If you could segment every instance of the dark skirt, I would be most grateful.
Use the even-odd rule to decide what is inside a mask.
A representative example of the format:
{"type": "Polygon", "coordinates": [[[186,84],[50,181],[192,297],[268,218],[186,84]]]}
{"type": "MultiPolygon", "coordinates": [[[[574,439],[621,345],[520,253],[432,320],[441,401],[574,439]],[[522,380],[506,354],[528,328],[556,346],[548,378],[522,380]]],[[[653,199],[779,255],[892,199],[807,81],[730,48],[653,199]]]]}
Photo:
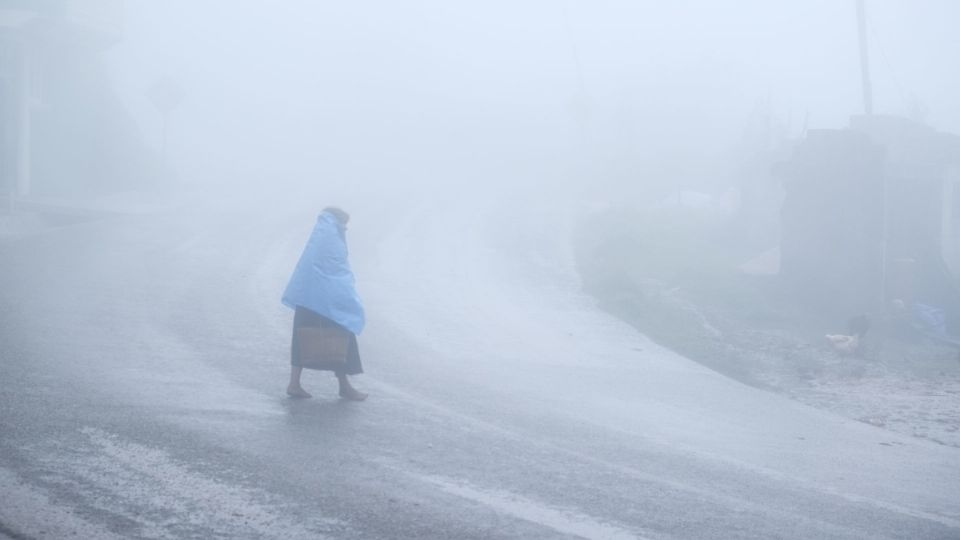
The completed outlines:
{"type": "MultiPolygon", "coordinates": [[[[297,329],[303,327],[329,327],[333,326],[340,327],[335,322],[304,307],[298,305],[295,311],[291,349],[291,365],[299,367],[299,342],[297,329]]],[[[335,371],[339,375],[354,375],[363,373],[362,365],[359,354],[356,335],[347,331],[350,336],[349,348],[346,362],[343,369],[335,371]]]]}

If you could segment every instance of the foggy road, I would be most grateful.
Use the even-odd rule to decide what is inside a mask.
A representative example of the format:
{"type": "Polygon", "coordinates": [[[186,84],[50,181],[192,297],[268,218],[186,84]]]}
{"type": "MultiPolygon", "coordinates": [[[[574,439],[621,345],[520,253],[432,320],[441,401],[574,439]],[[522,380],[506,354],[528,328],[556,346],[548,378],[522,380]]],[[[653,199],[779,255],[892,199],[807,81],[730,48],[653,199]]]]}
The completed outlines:
{"type": "Polygon", "coordinates": [[[354,216],[348,236],[359,288],[369,312],[369,326],[359,339],[366,373],[354,382],[372,396],[364,404],[338,401],[334,377],[310,371],[303,378],[312,400],[292,401],[285,396],[291,314],[278,299],[321,204],[312,197],[248,197],[194,202],[146,214],[109,214],[0,245],[0,380],[0,494],[0,537],[23,538],[712,538],[960,538],[960,452],[821,412],[733,381],[664,349],[599,311],[580,291],[568,243],[576,198],[519,187],[508,202],[489,193],[434,189],[411,204],[392,205],[396,194],[352,194],[343,204],[354,216]]]}

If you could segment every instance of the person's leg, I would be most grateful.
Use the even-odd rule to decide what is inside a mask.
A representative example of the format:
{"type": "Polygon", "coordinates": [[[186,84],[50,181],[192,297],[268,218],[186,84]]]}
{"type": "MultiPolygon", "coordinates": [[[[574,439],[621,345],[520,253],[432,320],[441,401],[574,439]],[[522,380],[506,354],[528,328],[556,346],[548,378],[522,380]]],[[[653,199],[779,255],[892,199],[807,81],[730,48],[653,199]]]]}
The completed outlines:
{"type": "Polygon", "coordinates": [[[288,395],[295,398],[309,398],[313,397],[303,389],[300,382],[302,371],[299,360],[300,352],[300,347],[297,330],[308,313],[309,312],[298,305],[295,310],[290,352],[292,353],[290,359],[291,363],[290,379],[287,390],[288,395]]]}
{"type": "Polygon", "coordinates": [[[347,360],[345,366],[341,369],[335,372],[339,383],[339,395],[343,398],[358,401],[366,399],[368,395],[355,389],[350,382],[347,374],[358,374],[363,373],[362,365],[360,360],[359,351],[357,340],[355,334],[350,334],[350,341],[347,360]]]}
{"type": "Polygon", "coordinates": [[[292,397],[299,398],[309,398],[313,396],[307,392],[301,387],[300,379],[303,367],[291,365],[290,379],[287,390],[287,394],[292,397]]]}
{"type": "Polygon", "coordinates": [[[358,401],[364,401],[368,396],[368,394],[356,390],[351,384],[346,374],[341,372],[337,372],[335,373],[339,383],[339,394],[341,398],[358,401]]]}

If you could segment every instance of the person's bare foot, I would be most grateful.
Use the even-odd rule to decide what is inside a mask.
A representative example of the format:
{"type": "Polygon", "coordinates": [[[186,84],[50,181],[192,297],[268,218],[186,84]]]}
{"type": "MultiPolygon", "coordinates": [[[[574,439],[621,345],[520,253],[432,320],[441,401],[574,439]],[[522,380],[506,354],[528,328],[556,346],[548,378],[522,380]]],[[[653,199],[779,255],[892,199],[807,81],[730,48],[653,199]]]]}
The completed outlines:
{"type": "Polygon", "coordinates": [[[305,391],[302,387],[298,386],[288,386],[286,393],[292,398],[303,399],[312,398],[312,395],[305,391]]]}
{"type": "Polygon", "coordinates": [[[360,392],[353,388],[347,389],[341,389],[339,393],[340,397],[343,399],[355,401],[361,401],[365,400],[369,396],[366,393],[360,392]]]}

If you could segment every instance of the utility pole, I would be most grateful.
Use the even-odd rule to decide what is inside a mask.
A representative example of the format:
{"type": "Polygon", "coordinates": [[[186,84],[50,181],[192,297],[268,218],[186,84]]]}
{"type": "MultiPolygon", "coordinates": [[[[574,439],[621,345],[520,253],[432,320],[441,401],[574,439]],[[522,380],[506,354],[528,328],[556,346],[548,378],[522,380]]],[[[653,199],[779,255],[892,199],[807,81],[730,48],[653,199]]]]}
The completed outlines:
{"type": "Polygon", "coordinates": [[[13,95],[18,104],[18,109],[16,113],[17,132],[14,138],[16,142],[16,187],[14,193],[17,198],[26,198],[31,194],[32,182],[32,161],[31,157],[33,98],[33,89],[31,85],[31,64],[33,60],[31,53],[26,44],[22,43],[19,49],[19,63],[17,67],[18,71],[14,79],[18,87],[13,91],[13,95]]]}
{"type": "MultiPolygon", "coordinates": [[[[889,279],[888,259],[889,253],[888,239],[889,235],[889,186],[886,174],[882,174],[880,181],[882,191],[880,210],[881,228],[880,251],[880,282],[879,299],[882,311],[888,309],[889,279]]],[[[857,0],[856,4],[858,21],[860,57],[864,111],[865,116],[873,116],[873,98],[869,70],[869,63],[865,0],[857,0]]]]}
{"type": "Polygon", "coordinates": [[[162,136],[161,147],[163,166],[165,169],[169,167],[168,158],[168,126],[170,113],[181,104],[184,98],[184,92],[177,82],[173,79],[165,76],[160,79],[151,86],[147,91],[147,95],[157,108],[161,115],[162,127],[161,138],[162,136]]]}
{"type": "Polygon", "coordinates": [[[865,115],[873,115],[873,100],[869,70],[869,63],[865,7],[865,0],[857,0],[856,4],[859,30],[859,42],[862,85],[864,108],[865,115]]]}

